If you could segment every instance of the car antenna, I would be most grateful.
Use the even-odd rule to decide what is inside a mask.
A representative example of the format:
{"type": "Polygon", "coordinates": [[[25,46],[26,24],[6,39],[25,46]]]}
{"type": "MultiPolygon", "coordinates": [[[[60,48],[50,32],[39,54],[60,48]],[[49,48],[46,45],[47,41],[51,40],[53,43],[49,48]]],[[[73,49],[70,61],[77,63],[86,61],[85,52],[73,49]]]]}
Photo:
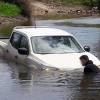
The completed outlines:
{"type": "Polygon", "coordinates": [[[35,12],[35,6],[33,4],[34,8],[33,6],[34,10],[33,14],[34,12],[34,24],[35,28],[37,28],[36,23],[35,12]]]}

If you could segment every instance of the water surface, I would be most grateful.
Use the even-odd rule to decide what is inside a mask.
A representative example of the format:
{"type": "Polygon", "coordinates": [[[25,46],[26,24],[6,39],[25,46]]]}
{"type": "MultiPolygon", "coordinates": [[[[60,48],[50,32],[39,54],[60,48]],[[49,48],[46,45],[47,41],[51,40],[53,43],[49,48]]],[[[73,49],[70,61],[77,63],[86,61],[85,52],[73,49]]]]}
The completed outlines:
{"type": "MultiPolygon", "coordinates": [[[[100,74],[96,75],[90,74],[89,75],[83,74],[83,69],[78,70],[66,71],[48,71],[50,72],[42,71],[35,71],[31,68],[29,68],[26,66],[21,65],[15,62],[7,60],[3,58],[0,58],[0,100],[100,100],[100,74]]],[[[100,59],[100,28],[88,27],[77,27],[69,26],[65,25],[65,24],[60,26],[54,23],[66,22],[67,21],[75,23],[95,24],[100,24],[100,18],[90,17],[87,18],[70,19],[52,20],[37,20],[36,23],[37,25],[42,26],[48,26],[61,29],[69,32],[74,35],[77,39],[82,45],[83,46],[87,45],[91,47],[91,53],[92,53],[100,59]]],[[[27,25],[26,23],[18,23],[16,24],[8,25],[0,27],[0,35],[5,36],[9,36],[11,33],[13,27],[17,25],[27,25]]],[[[33,21],[30,23],[32,24],[28,23],[28,25],[32,25],[33,25],[33,21]]]]}

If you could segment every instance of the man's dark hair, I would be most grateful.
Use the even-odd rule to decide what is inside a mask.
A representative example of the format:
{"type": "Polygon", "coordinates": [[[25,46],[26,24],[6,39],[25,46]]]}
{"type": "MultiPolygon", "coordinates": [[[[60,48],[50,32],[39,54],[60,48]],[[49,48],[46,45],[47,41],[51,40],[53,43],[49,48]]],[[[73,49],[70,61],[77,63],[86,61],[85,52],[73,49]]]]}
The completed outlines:
{"type": "Polygon", "coordinates": [[[89,60],[89,57],[86,55],[82,55],[80,58],[80,60],[89,60]]]}

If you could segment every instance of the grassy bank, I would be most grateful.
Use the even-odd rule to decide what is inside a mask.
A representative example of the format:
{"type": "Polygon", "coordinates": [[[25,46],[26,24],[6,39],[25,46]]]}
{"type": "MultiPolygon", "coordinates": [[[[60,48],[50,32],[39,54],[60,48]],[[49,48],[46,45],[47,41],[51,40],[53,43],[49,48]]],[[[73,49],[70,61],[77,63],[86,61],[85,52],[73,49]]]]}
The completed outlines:
{"type": "Polygon", "coordinates": [[[11,9],[9,9],[12,12],[11,9],[13,9],[15,14],[20,12],[21,15],[25,16],[25,17],[30,17],[31,16],[31,5],[30,4],[32,0],[0,0],[2,2],[2,1],[8,4],[8,5],[5,5],[6,7],[5,8],[7,8],[8,6],[11,6],[9,8],[11,8],[11,9]],[[8,3],[9,3],[9,4],[8,3]],[[17,5],[17,6],[16,6],[17,5]]]}
{"type": "Polygon", "coordinates": [[[19,14],[20,12],[20,10],[16,5],[2,2],[1,4],[0,2],[0,14],[1,14],[8,16],[14,16],[19,14]]]}

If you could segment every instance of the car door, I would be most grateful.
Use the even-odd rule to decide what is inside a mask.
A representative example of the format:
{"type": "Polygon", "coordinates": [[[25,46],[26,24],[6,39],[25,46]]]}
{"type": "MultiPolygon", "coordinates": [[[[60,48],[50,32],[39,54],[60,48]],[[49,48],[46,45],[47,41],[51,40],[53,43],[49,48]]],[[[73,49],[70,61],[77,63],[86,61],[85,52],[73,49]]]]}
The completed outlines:
{"type": "MultiPolygon", "coordinates": [[[[26,48],[28,51],[29,53],[29,49],[28,40],[23,34],[21,37],[21,39],[19,44],[19,48],[26,48]]],[[[18,53],[17,55],[18,57],[18,62],[23,63],[21,64],[25,64],[25,59],[26,59],[28,55],[22,55],[18,53]]]]}
{"type": "Polygon", "coordinates": [[[11,59],[15,61],[18,61],[18,57],[17,57],[19,45],[21,37],[21,34],[20,34],[16,32],[15,31],[12,35],[10,40],[6,49],[6,52],[7,58],[11,59]]]}

